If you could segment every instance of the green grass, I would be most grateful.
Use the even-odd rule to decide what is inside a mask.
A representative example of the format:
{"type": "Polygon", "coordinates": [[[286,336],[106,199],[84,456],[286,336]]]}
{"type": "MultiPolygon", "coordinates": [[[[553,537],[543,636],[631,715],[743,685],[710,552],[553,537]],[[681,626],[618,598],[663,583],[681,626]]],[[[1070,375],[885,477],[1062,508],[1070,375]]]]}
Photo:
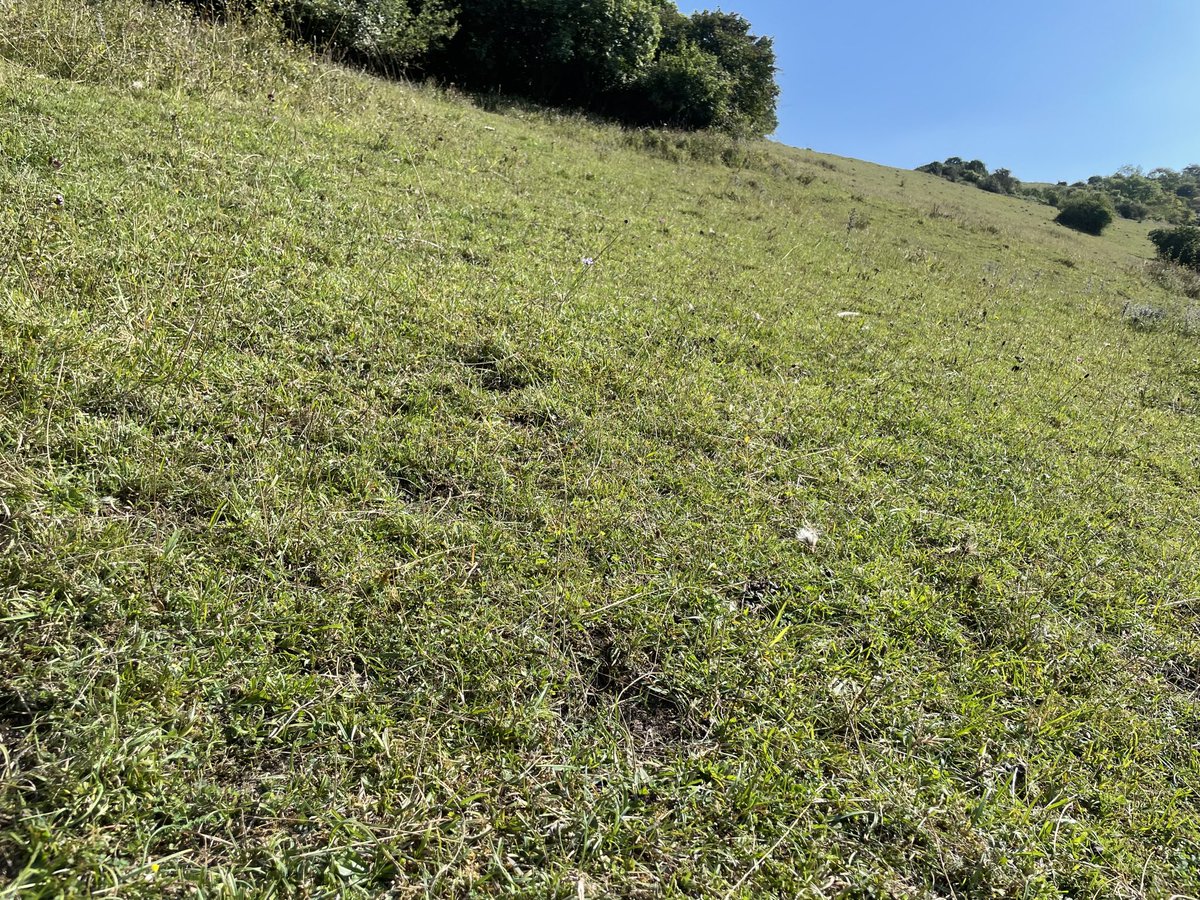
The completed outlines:
{"type": "Polygon", "coordinates": [[[1145,226],[1121,220],[1101,239],[1052,225],[1054,210],[920,175],[768,144],[740,147],[712,138],[641,134],[527,109],[487,112],[459,98],[339,71],[272,45],[262,28],[205,26],[124,0],[0,3],[0,876],[0,897],[100,896],[947,897],[1168,897],[1200,894],[1200,570],[1197,558],[1200,355],[1193,302],[1150,277],[1145,226]],[[821,532],[814,551],[796,537],[804,525],[821,532]]]}

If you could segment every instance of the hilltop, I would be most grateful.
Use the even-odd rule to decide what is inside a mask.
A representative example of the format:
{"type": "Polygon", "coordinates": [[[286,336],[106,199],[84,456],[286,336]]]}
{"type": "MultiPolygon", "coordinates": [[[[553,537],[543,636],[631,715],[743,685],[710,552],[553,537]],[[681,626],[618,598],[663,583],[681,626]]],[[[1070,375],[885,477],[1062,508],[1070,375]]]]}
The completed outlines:
{"type": "Polygon", "coordinates": [[[529,107],[487,109],[454,92],[387,82],[313,60],[252,25],[205,25],[167,6],[32,0],[0,7],[0,886],[0,896],[116,896],[930,897],[1163,897],[1196,893],[1200,880],[1200,677],[1197,426],[1200,409],[1200,313],[1150,257],[1149,224],[1120,219],[1100,238],[1055,226],[1052,207],[863,162],[711,135],[629,130],[529,107]]]}

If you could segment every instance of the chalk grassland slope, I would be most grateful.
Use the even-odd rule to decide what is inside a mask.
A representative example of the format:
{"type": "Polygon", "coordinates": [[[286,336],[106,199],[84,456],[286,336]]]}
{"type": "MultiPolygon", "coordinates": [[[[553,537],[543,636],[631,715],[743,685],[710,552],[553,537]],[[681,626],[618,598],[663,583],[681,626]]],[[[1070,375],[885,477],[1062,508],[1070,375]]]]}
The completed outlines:
{"type": "Polygon", "coordinates": [[[621,131],[540,113],[489,114],[464,102],[311,63],[245,31],[193,25],[162,8],[41,1],[0,6],[0,867],[4,896],[184,894],[310,896],[1136,897],[1196,893],[1200,866],[1197,432],[1200,366],[1193,311],[1146,279],[1139,225],[1095,240],[1050,225],[1053,211],[923,176],[784,148],[621,131]],[[821,531],[814,553],[795,537],[806,523],[821,531]]]}

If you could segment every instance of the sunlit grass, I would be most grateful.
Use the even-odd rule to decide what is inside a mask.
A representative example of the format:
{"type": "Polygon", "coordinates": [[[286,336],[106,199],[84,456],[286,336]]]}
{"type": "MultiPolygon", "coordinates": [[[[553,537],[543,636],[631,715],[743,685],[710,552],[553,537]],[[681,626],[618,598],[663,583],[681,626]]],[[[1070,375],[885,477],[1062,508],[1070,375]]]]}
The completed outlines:
{"type": "Polygon", "coordinates": [[[198,25],[165,8],[36,0],[0,7],[0,869],[5,896],[204,894],[303,896],[1132,897],[1196,893],[1200,868],[1197,427],[1200,367],[1194,300],[1146,268],[1148,227],[1121,220],[1101,239],[1053,226],[1053,209],[920,175],[783,147],[622,130],[525,108],[495,114],[433,90],[376,82],[275,48],[264,29],[198,25]]]}

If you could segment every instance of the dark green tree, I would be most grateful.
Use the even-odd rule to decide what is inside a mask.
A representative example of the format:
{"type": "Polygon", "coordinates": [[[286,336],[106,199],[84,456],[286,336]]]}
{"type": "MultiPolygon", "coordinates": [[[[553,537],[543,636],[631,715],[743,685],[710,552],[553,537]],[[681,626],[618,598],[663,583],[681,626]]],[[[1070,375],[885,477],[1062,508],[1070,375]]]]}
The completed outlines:
{"type": "Polygon", "coordinates": [[[1150,232],[1149,237],[1156,248],[1157,256],[1161,259],[1191,268],[1200,270],[1200,227],[1192,226],[1181,226],[1170,229],[1157,229],[1150,232]]]}
{"type": "Polygon", "coordinates": [[[1114,212],[1111,201],[1103,194],[1090,192],[1077,194],[1064,203],[1055,221],[1071,229],[1093,235],[1100,235],[1103,231],[1114,220],[1114,212]]]}
{"type": "Polygon", "coordinates": [[[494,90],[552,102],[570,102],[585,106],[596,105],[600,97],[636,79],[654,59],[661,31],[656,0],[460,0],[459,33],[436,63],[441,76],[478,90],[494,90]]]}
{"type": "Polygon", "coordinates": [[[771,38],[751,35],[751,25],[742,15],[719,12],[699,12],[692,16],[687,28],[687,38],[699,48],[715,57],[731,80],[730,101],[722,122],[716,123],[723,129],[741,136],[762,136],[774,130],[778,123],[776,112],[779,89],[775,79],[776,59],[771,38]]]}
{"type": "Polygon", "coordinates": [[[1115,204],[1116,213],[1123,218],[1138,221],[1144,221],[1150,214],[1150,208],[1145,204],[1138,201],[1123,198],[1118,200],[1115,204]]]}
{"type": "Polygon", "coordinates": [[[626,102],[628,118],[639,120],[643,123],[691,130],[713,128],[728,120],[732,91],[732,79],[716,57],[687,40],[661,55],[638,81],[626,102]]]}
{"type": "Polygon", "coordinates": [[[981,179],[978,183],[979,187],[990,192],[1008,195],[1015,194],[1020,186],[1019,180],[1014,177],[1009,170],[1001,168],[981,179]]]}

